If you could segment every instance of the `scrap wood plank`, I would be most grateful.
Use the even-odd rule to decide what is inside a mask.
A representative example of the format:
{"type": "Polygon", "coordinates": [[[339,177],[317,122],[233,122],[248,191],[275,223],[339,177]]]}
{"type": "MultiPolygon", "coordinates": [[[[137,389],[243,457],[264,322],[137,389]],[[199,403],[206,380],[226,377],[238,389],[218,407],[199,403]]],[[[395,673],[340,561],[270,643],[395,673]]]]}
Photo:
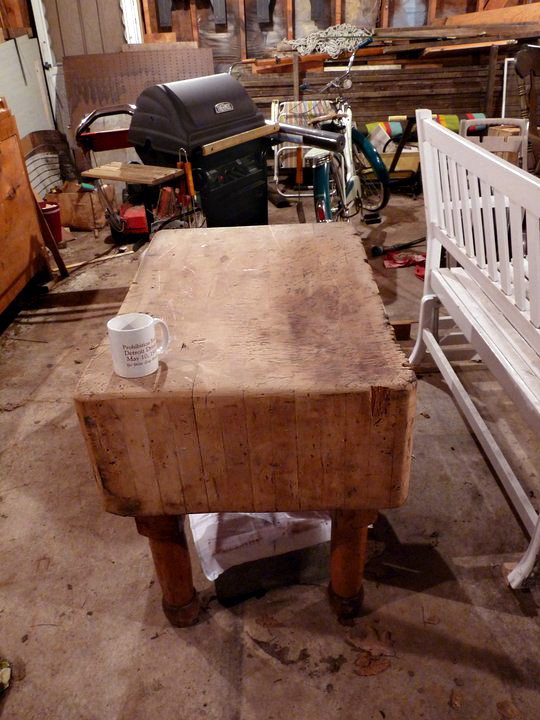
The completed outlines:
{"type": "Polygon", "coordinates": [[[149,44],[162,43],[176,43],[177,39],[176,32],[157,32],[153,33],[144,33],[144,44],[151,43],[149,44]]]}
{"type": "Polygon", "coordinates": [[[489,48],[497,46],[505,46],[517,44],[516,39],[508,40],[499,40],[495,41],[448,45],[437,45],[426,48],[421,54],[422,57],[427,56],[431,56],[441,54],[467,52],[489,49],[489,48]]]}
{"type": "Polygon", "coordinates": [[[115,162],[87,170],[81,173],[83,177],[96,178],[137,184],[156,185],[171,180],[183,174],[183,170],[155,166],[115,162]]]}
{"type": "Polygon", "coordinates": [[[142,5],[146,34],[159,33],[159,27],[155,0],[142,0],[142,5]]]}
{"type": "Polygon", "coordinates": [[[203,156],[213,154],[248,141],[273,134],[279,131],[279,123],[268,123],[259,127],[212,142],[202,146],[202,152],[203,156]]]}
{"type": "Polygon", "coordinates": [[[488,10],[502,8],[511,6],[515,6],[520,3],[516,0],[488,0],[484,5],[483,10],[488,10]]]}
{"type": "Polygon", "coordinates": [[[381,5],[381,20],[380,24],[381,28],[387,28],[389,24],[390,8],[390,0],[382,0],[381,5]]]}
{"type": "Polygon", "coordinates": [[[3,18],[2,24],[7,28],[30,28],[30,21],[27,4],[25,0],[2,0],[2,9],[1,14],[3,18]]]}
{"type": "Polygon", "coordinates": [[[432,27],[388,28],[374,28],[374,34],[379,39],[449,39],[461,37],[475,37],[485,35],[499,34],[514,37],[516,33],[522,34],[530,32],[532,37],[538,33],[540,22],[536,19],[517,21],[509,24],[501,20],[492,20],[485,29],[476,23],[469,23],[468,18],[478,13],[460,14],[461,22],[455,26],[432,27]]]}
{"type": "Polygon", "coordinates": [[[199,42],[200,36],[199,32],[198,19],[197,11],[196,0],[190,0],[190,13],[192,29],[192,35],[193,39],[199,47],[199,42]]]}
{"type": "Polygon", "coordinates": [[[246,11],[245,4],[244,0],[238,0],[238,14],[240,33],[240,45],[241,59],[244,60],[248,58],[247,51],[247,46],[246,23],[246,11]]]}
{"type": "MultiPolygon", "coordinates": [[[[463,14],[450,16],[445,19],[445,28],[464,24],[471,25],[482,25],[488,32],[490,23],[509,23],[507,24],[529,22],[540,23],[540,1],[526,5],[516,6],[463,14]]],[[[509,30],[511,33],[511,26],[509,30]]]]}
{"type": "Polygon", "coordinates": [[[286,0],[286,9],[287,31],[287,39],[290,40],[294,39],[295,35],[294,26],[294,0],[286,0]]]}
{"type": "Polygon", "coordinates": [[[437,12],[437,0],[428,0],[427,17],[427,23],[428,25],[432,24],[435,19],[437,12]]]}
{"type": "Polygon", "coordinates": [[[176,33],[176,37],[178,41],[193,41],[193,29],[191,23],[191,17],[189,7],[172,11],[172,28],[176,33]]]}

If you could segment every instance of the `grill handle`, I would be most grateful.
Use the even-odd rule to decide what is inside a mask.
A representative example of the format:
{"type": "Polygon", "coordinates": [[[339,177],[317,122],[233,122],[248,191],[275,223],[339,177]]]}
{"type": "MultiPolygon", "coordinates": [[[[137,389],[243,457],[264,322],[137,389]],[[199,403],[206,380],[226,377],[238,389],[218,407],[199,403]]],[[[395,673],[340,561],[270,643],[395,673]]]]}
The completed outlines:
{"type": "Polygon", "coordinates": [[[302,144],[332,151],[333,152],[342,152],[345,145],[345,138],[342,134],[301,126],[280,123],[280,130],[278,134],[273,137],[276,143],[288,142],[296,144],[302,144]]]}

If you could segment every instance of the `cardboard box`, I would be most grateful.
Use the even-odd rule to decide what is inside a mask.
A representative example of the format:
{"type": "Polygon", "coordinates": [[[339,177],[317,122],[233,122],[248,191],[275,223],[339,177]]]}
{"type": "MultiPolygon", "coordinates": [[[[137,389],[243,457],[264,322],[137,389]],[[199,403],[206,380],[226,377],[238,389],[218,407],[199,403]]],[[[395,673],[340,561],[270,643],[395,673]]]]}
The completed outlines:
{"type": "MultiPolygon", "coordinates": [[[[104,227],[106,223],[105,213],[97,191],[93,192],[82,190],[80,184],[72,181],[64,183],[61,191],[51,192],[46,195],[46,201],[57,203],[60,207],[61,219],[62,226],[75,230],[91,230],[104,227]]],[[[109,185],[104,185],[103,190],[110,203],[114,206],[114,188],[109,185]]]]}
{"type": "MultiPolygon", "coordinates": [[[[502,137],[509,141],[511,138],[515,138],[520,135],[521,131],[519,127],[507,125],[496,125],[488,127],[488,136],[493,136],[502,137]]],[[[519,165],[519,151],[495,151],[494,154],[516,165],[519,165]]],[[[514,143],[510,143],[513,150],[514,143]]]]}

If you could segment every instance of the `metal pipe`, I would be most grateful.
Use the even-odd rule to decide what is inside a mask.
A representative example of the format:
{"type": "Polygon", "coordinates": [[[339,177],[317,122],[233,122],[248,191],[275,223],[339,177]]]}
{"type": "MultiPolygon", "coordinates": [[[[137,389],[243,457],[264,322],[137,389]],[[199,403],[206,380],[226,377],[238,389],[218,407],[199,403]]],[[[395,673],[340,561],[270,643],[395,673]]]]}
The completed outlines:
{"type": "Polygon", "coordinates": [[[345,145],[345,136],[341,134],[322,130],[292,125],[284,123],[280,123],[280,131],[275,137],[277,142],[290,142],[296,144],[302,144],[329,150],[333,152],[342,152],[345,145]]]}
{"type": "Polygon", "coordinates": [[[515,62],[515,58],[511,58],[507,57],[504,61],[503,79],[502,98],[502,106],[501,115],[504,119],[505,116],[506,102],[507,82],[508,66],[510,62],[515,62]]]}

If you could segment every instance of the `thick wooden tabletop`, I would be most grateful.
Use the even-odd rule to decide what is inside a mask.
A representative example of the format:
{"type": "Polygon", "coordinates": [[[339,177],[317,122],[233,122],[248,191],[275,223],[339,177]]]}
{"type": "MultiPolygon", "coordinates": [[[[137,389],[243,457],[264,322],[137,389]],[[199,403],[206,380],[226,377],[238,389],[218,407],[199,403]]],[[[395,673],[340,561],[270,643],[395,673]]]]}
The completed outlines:
{"type": "Polygon", "coordinates": [[[84,373],[77,390],[76,403],[107,509],[121,514],[165,514],[230,510],[253,511],[335,508],[378,508],[398,505],[406,498],[416,384],[387,319],[360,239],[347,224],[318,224],[161,231],[152,241],[120,312],[144,311],[167,321],[173,340],[156,374],[140,379],[122,379],[113,374],[108,342],[104,341],[84,373]]]}

